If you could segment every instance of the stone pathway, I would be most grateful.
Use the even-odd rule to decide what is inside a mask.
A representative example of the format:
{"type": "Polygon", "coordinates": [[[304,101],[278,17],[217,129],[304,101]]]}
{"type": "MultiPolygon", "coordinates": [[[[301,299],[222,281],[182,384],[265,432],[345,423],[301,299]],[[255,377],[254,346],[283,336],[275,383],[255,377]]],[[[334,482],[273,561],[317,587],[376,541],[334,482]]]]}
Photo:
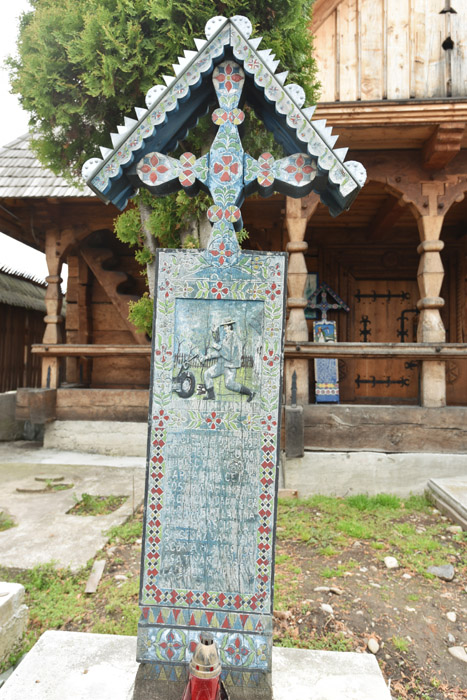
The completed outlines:
{"type": "Polygon", "coordinates": [[[2,443],[0,447],[0,510],[15,522],[15,527],[0,532],[0,564],[7,567],[30,568],[36,565],[53,561],[59,567],[68,567],[75,571],[84,566],[108,540],[105,533],[113,526],[123,523],[143,501],[145,476],[144,459],[114,458],[31,448],[30,444],[2,443]],[[112,513],[96,516],[81,516],[67,513],[84,493],[99,496],[127,496],[126,501],[112,513]],[[72,484],[70,489],[56,491],[47,491],[47,484],[72,484]]]}

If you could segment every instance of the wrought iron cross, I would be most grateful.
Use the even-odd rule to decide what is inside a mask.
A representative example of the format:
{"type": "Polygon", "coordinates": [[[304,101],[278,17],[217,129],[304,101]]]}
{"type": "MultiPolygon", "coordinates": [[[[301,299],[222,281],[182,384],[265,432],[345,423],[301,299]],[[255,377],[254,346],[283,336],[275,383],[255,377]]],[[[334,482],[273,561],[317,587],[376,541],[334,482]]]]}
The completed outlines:
{"type": "Polygon", "coordinates": [[[207,248],[213,264],[220,267],[235,264],[239,255],[239,247],[235,232],[243,227],[240,207],[247,193],[258,191],[265,197],[276,191],[301,198],[310,192],[317,170],[316,160],[307,154],[298,153],[276,161],[270,153],[263,153],[257,160],[244,152],[238,130],[245,116],[239,105],[245,79],[243,68],[232,60],[226,60],[213,70],[213,83],[219,105],[212,115],[213,123],[219,127],[209,153],[198,159],[190,152],[183,153],[179,160],[157,152],[149,153],[142,158],[136,168],[139,177],[147,189],[154,194],[165,194],[182,188],[190,195],[194,195],[201,187],[209,192],[214,202],[206,213],[213,226],[207,248]]]}

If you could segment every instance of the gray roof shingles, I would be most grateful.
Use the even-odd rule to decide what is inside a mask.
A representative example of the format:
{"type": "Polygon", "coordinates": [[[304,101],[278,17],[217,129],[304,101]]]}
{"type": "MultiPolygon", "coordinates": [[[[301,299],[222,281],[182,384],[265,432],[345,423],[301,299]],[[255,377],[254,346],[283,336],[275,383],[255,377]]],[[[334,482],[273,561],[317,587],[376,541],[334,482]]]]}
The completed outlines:
{"type": "Polygon", "coordinates": [[[42,166],[30,148],[29,143],[30,137],[27,133],[8,144],[0,150],[0,198],[28,198],[51,197],[95,197],[94,193],[87,187],[74,187],[61,177],[56,175],[49,170],[42,166]]]}
{"type": "Polygon", "coordinates": [[[33,309],[41,312],[46,313],[45,299],[46,287],[45,285],[33,279],[28,279],[23,276],[4,269],[0,268],[0,303],[6,304],[12,306],[33,309]]]}

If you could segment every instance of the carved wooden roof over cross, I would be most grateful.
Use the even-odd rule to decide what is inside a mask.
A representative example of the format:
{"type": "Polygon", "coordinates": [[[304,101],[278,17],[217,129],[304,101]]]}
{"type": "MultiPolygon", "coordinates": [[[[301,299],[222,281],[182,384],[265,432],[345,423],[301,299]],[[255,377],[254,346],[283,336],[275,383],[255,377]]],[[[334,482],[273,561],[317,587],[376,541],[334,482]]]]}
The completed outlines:
{"type": "Polygon", "coordinates": [[[210,191],[214,201],[209,217],[216,227],[216,206],[223,208],[223,223],[241,225],[239,209],[247,193],[258,189],[264,197],[276,191],[299,198],[312,190],[318,193],[334,216],[349,207],[365,181],[366,172],[359,162],[344,162],[347,148],[333,149],[336,139],[324,121],[310,121],[315,107],[302,108],[305,98],[304,90],[296,84],[285,85],[287,72],[276,74],[278,63],[269,49],[258,50],[262,38],[251,38],[252,25],[247,18],[238,16],[233,18],[215,17],[206,24],[206,40],[195,39],[197,51],[187,51],[174,67],[175,77],[163,76],[167,86],[155,85],[146,96],[147,110],[135,108],[138,121],[125,117],[125,124],[118,128],[118,134],[111,134],[114,149],[101,148],[104,159],[91,158],[83,166],[83,177],[101,199],[123,209],[141,185],[159,195],[182,188],[194,195],[200,187],[210,191]],[[240,99],[245,99],[284,148],[289,157],[276,162],[269,152],[255,160],[243,152],[237,129],[243,118],[240,99]],[[219,130],[209,154],[198,160],[194,154],[184,154],[179,161],[168,156],[196,123],[198,118],[214,105],[217,96],[219,104],[212,117],[219,130]],[[227,187],[227,176],[234,185],[227,187]],[[161,181],[162,171],[166,172],[166,179],[161,181]],[[230,222],[225,212],[229,208],[230,222]],[[224,189],[221,197],[219,187],[224,189]]]}

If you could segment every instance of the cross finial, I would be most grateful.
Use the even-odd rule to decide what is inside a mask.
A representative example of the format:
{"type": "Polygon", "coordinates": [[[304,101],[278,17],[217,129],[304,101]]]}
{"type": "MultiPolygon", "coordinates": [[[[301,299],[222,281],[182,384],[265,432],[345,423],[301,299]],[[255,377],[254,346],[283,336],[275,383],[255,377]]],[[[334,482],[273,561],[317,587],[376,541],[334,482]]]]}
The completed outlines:
{"type": "Polygon", "coordinates": [[[238,130],[245,116],[239,105],[246,76],[240,65],[230,59],[219,64],[213,71],[213,83],[219,105],[211,117],[218,130],[209,153],[198,159],[194,154],[187,152],[178,159],[156,152],[145,155],[137,165],[138,176],[153,194],[166,194],[181,187],[190,195],[195,195],[201,185],[210,192],[213,202],[206,213],[213,227],[207,249],[214,265],[236,264],[239,254],[239,248],[235,232],[242,228],[240,207],[246,195],[256,190],[266,197],[278,190],[290,196],[301,197],[309,193],[317,171],[316,159],[307,154],[298,153],[276,161],[270,152],[262,154],[257,160],[244,153],[238,130]]]}

